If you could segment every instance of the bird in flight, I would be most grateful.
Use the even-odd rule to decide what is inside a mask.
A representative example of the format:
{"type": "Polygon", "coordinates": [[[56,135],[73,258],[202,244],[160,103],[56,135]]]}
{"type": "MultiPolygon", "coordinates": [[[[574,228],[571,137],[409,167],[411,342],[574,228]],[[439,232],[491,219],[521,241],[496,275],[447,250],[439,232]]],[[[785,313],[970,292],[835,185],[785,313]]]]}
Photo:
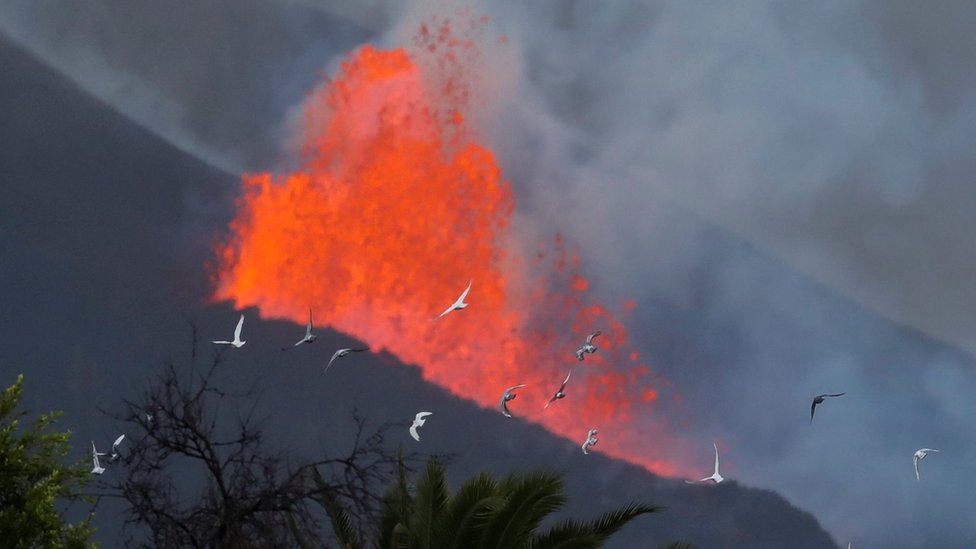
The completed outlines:
{"type": "Polygon", "coordinates": [[[120,457],[118,450],[118,448],[121,443],[125,438],[125,434],[122,434],[114,441],[112,446],[111,453],[109,457],[110,463],[114,463],[118,461],[120,457]]]}
{"type": "Polygon", "coordinates": [[[352,348],[342,348],[336,351],[332,356],[326,367],[322,373],[325,374],[329,368],[336,359],[341,358],[346,356],[352,352],[364,352],[370,349],[367,347],[362,349],[352,348]]]}
{"type": "Polygon", "coordinates": [[[930,452],[934,452],[938,453],[940,450],[925,448],[923,448],[916,451],[913,456],[913,462],[916,476],[917,480],[920,480],[919,471],[919,462],[925,458],[930,452]]]}
{"type": "MultiPolygon", "coordinates": [[[[713,445],[715,453],[715,458],[714,473],[710,476],[701,479],[696,482],[713,481],[716,485],[724,481],[724,477],[719,473],[719,453],[716,445],[713,441],[713,445]]],[[[690,481],[686,480],[685,482],[691,484],[695,484],[695,481],[690,481]]]]}
{"type": "Polygon", "coordinates": [[[91,473],[99,475],[104,474],[105,468],[100,466],[99,460],[99,456],[104,456],[104,453],[98,453],[95,446],[93,441],[91,442],[92,448],[92,452],[93,468],[91,473]]]}
{"type": "Polygon", "coordinates": [[[588,454],[587,448],[596,445],[598,441],[598,437],[595,436],[599,431],[595,428],[588,430],[587,438],[581,446],[583,454],[588,454]]]}
{"type": "Polygon", "coordinates": [[[213,344],[222,345],[231,345],[236,348],[242,347],[246,342],[240,339],[243,325],[244,321],[244,316],[242,313],[239,320],[234,333],[234,337],[233,341],[212,341],[213,344]]]}
{"type": "Polygon", "coordinates": [[[312,313],[311,308],[309,308],[309,314],[308,321],[306,327],[306,331],[304,337],[296,343],[291,347],[286,347],[282,348],[283,352],[288,350],[299,346],[304,343],[312,343],[316,340],[318,336],[312,333],[313,326],[312,313]]]}
{"type": "Polygon", "coordinates": [[[433,414],[430,412],[426,412],[422,411],[417,413],[409,430],[410,434],[416,441],[420,442],[420,437],[417,429],[425,424],[426,420],[426,417],[433,414]]]}
{"type": "Polygon", "coordinates": [[[443,312],[433,319],[436,320],[446,315],[451,312],[456,310],[460,310],[466,308],[469,304],[464,302],[464,300],[468,294],[471,288],[473,281],[469,281],[469,283],[467,287],[456,301],[443,312]]]}
{"type": "Polygon", "coordinates": [[[509,388],[505,391],[499,402],[499,408],[502,413],[505,417],[511,418],[512,416],[509,411],[507,407],[507,402],[515,399],[517,395],[513,392],[518,389],[526,386],[524,384],[520,384],[509,388]]]}
{"type": "Polygon", "coordinates": [[[826,398],[833,397],[839,397],[844,395],[847,393],[843,392],[842,393],[832,394],[824,394],[818,395],[813,399],[811,407],[811,411],[810,422],[812,423],[817,405],[822,404],[826,398]]]}
{"type": "Polygon", "coordinates": [[[571,375],[571,370],[562,383],[559,389],[555,393],[549,400],[543,408],[546,409],[556,400],[562,399],[566,396],[564,390],[569,380],[571,375]]]}
{"type": "Polygon", "coordinates": [[[600,330],[592,333],[587,337],[585,342],[576,352],[576,356],[579,362],[584,360],[584,354],[588,353],[590,354],[595,353],[598,347],[592,343],[594,338],[601,334],[600,330]]]}

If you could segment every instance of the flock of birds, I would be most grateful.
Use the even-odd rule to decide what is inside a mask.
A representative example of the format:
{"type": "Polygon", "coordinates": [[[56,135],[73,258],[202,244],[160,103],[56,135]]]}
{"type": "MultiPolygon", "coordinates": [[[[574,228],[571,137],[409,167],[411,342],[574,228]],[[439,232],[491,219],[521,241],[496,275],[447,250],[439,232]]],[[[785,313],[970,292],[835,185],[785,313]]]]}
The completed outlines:
{"type": "MultiPolygon", "coordinates": [[[[244,347],[246,341],[241,339],[245,316],[241,314],[232,340],[212,340],[213,345],[230,346],[236,348],[244,347]]],[[[598,349],[593,340],[602,334],[599,330],[589,334],[575,354],[578,361],[583,362],[586,354],[595,354],[598,349]]],[[[720,473],[720,461],[718,446],[713,442],[715,457],[713,474],[695,481],[685,480],[690,484],[709,482],[718,484],[726,480],[720,473]]],[[[519,384],[506,389],[499,400],[498,409],[507,418],[513,417],[506,404],[517,397],[516,391],[527,385],[519,384]]],[[[314,332],[311,307],[304,336],[292,346],[281,348],[284,352],[304,344],[312,344],[318,337],[314,332]]],[[[473,281],[467,286],[458,299],[432,320],[437,320],[452,312],[462,310],[470,305],[465,302],[473,281]]],[[[420,438],[419,429],[433,413],[428,411],[421,411],[416,414],[412,423],[408,430],[411,437],[419,442],[420,438]]],[[[336,360],[347,356],[351,353],[369,351],[368,347],[362,348],[341,348],[335,351],[323,370],[324,375],[336,360]]],[[[572,374],[570,370],[559,387],[542,408],[546,409],[555,402],[566,397],[566,388],[572,374]]],[[[919,463],[929,454],[940,450],[920,447],[913,455],[913,464],[917,480],[920,480],[919,463]]],[[[810,419],[811,425],[818,405],[823,404],[826,399],[844,396],[845,392],[821,394],[814,397],[811,406],[810,419]]],[[[583,454],[589,454],[588,449],[596,445],[598,441],[597,428],[590,428],[581,447],[583,454]]],[[[100,465],[99,457],[107,455],[97,451],[93,440],[92,443],[93,474],[102,474],[106,469],[100,465]]],[[[118,450],[126,435],[122,434],[114,441],[109,459],[109,463],[115,463],[120,457],[118,450]]],[[[152,415],[146,413],[147,422],[152,422],[152,415]]]]}
{"type": "MultiPolygon", "coordinates": [[[[685,480],[686,483],[693,484],[703,482],[711,482],[718,484],[724,481],[724,477],[720,474],[719,457],[719,451],[716,444],[713,444],[715,454],[714,469],[713,474],[696,481],[685,480]]],[[[939,453],[938,449],[922,448],[916,451],[913,455],[913,465],[917,480],[920,480],[919,467],[919,462],[923,460],[929,453],[934,452],[939,453]]],[[[834,398],[844,396],[845,392],[831,394],[821,394],[814,397],[811,405],[810,422],[812,423],[816,410],[817,406],[823,403],[828,398],[834,398]]],[[[584,444],[584,454],[585,452],[585,442],[584,444]]]]}

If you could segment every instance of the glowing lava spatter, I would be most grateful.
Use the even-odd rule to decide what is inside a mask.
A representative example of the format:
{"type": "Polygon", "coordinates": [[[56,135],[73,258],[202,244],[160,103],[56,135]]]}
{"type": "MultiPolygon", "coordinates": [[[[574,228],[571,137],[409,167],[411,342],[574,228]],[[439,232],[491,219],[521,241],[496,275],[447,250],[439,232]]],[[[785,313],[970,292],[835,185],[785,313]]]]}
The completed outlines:
{"type": "Polygon", "coordinates": [[[294,173],[278,176],[266,173],[245,175],[237,214],[224,245],[218,246],[215,299],[231,299],[238,307],[257,306],[263,315],[304,323],[310,303],[320,325],[330,325],[422,368],[424,378],[492,409],[506,386],[527,383],[512,411],[580,444],[590,426],[599,426],[602,434],[600,450],[667,475],[676,471],[659,450],[664,442],[648,417],[655,394],[635,353],[628,348],[625,327],[605,308],[587,298],[589,282],[578,274],[578,258],[569,254],[558,237],[551,252],[524,259],[506,251],[517,238],[510,225],[516,201],[490,150],[481,144],[465,119],[471,108],[470,79],[464,62],[477,54],[470,41],[455,39],[447,24],[422,28],[413,49],[379,50],[367,45],[348,55],[336,76],[308,96],[303,117],[301,166],[294,173]],[[573,353],[589,331],[601,329],[600,351],[578,364],[573,353]],[[542,413],[541,408],[570,368],[575,370],[568,398],[542,413]],[[468,309],[432,321],[469,283],[473,280],[468,309]]]}

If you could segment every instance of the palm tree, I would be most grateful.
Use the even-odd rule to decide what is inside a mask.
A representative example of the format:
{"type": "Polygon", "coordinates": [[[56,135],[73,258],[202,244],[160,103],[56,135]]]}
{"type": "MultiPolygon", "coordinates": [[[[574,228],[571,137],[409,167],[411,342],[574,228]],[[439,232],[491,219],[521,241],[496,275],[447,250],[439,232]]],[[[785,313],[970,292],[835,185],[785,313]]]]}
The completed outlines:
{"type": "MultiPolygon", "coordinates": [[[[592,549],[602,547],[606,541],[632,519],[642,514],[660,512],[663,507],[640,504],[632,504],[607,513],[592,521],[562,521],[541,532],[539,527],[545,518],[565,505],[564,482],[560,476],[548,473],[513,474],[499,481],[484,473],[466,481],[452,496],[447,485],[444,465],[432,459],[412,490],[408,485],[403,465],[399,467],[397,481],[386,493],[379,523],[371,543],[357,537],[350,517],[319,478],[315,478],[319,491],[316,498],[329,515],[339,546],[343,549],[364,549],[371,546],[380,549],[592,549]]],[[[312,547],[300,538],[297,529],[292,528],[301,546],[312,547]]],[[[689,546],[674,544],[675,549],[689,546]]]]}

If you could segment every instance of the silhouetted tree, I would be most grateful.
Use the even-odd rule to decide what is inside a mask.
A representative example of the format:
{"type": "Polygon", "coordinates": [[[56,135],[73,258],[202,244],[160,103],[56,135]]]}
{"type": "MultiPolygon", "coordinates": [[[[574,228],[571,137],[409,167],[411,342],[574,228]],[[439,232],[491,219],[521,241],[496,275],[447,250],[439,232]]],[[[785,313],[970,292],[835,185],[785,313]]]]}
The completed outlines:
{"type": "MultiPolygon", "coordinates": [[[[358,520],[349,525],[355,530],[371,523],[380,513],[383,489],[397,471],[398,455],[387,447],[385,436],[390,424],[371,429],[367,421],[354,411],[355,437],[346,453],[305,463],[291,463],[267,445],[265,436],[254,418],[257,403],[254,388],[235,393],[219,387],[215,376],[223,362],[223,353],[213,353],[206,368],[196,368],[196,330],[189,364],[183,370],[170,360],[148,385],[139,400],[126,400],[124,412],[113,417],[128,423],[127,432],[136,434],[126,448],[117,480],[106,485],[107,495],[121,497],[128,503],[126,525],[147,527],[152,543],[129,540],[129,545],[208,548],[293,547],[292,529],[319,536],[329,528],[310,511],[311,497],[327,491],[332,498],[353,509],[358,520]]],[[[421,458],[412,454],[407,458],[411,463],[421,458]]]]}

